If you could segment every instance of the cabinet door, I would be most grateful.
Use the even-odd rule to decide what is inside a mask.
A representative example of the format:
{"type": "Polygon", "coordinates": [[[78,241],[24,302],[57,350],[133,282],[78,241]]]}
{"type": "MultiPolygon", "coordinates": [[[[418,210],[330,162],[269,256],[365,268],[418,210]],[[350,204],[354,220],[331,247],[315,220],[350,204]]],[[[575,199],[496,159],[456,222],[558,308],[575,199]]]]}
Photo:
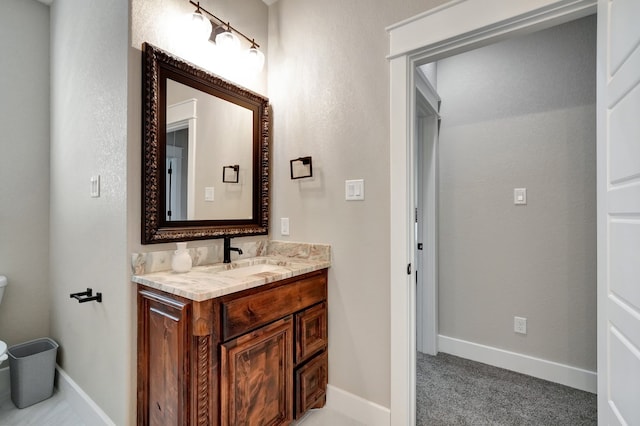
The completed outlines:
{"type": "Polygon", "coordinates": [[[138,425],[187,425],[189,418],[186,373],[188,372],[189,350],[188,340],[189,332],[188,323],[189,305],[149,291],[140,291],[138,301],[139,306],[138,331],[138,425]]]}
{"type": "Polygon", "coordinates": [[[326,304],[324,302],[296,314],[296,363],[300,363],[315,353],[327,347],[327,313],[326,304]]]}
{"type": "Polygon", "coordinates": [[[221,425],[274,425],[289,424],[293,419],[292,383],[293,379],[293,351],[292,347],[293,337],[292,317],[287,317],[223,344],[221,348],[221,425]]]}

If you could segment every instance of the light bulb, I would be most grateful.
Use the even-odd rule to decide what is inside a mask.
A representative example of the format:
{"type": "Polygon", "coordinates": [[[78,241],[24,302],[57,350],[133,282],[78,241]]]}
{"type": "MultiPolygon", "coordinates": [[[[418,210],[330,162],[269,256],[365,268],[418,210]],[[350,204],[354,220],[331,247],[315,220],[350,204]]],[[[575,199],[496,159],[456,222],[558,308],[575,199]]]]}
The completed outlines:
{"type": "Polygon", "coordinates": [[[193,34],[198,40],[202,40],[206,41],[210,38],[212,30],[212,25],[209,19],[208,19],[199,11],[195,11],[192,15],[191,25],[193,34]]]}
{"type": "Polygon", "coordinates": [[[215,39],[216,45],[220,51],[224,54],[234,54],[238,52],[240,48],[240,41],[236,35],[229,31],[227,31],[217,35],[215,39]]]}
{"type": "Polygon", "coordinates": [[[245,57],[246,62],[249,69],[256,74],[260,73],[264,67],[265,57],[263,53],[254,46],[247,50],[245,57]]]}

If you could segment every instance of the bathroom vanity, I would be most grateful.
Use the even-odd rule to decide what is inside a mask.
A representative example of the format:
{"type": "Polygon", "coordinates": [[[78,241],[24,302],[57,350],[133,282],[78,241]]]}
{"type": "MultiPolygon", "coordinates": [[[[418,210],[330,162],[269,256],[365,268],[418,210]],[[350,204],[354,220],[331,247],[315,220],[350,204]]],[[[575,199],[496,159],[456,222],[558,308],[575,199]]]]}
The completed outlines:
{"type": "Polygon", "coordinates": [[[327,262],[266,256],[226,264],[198,267],[185,274],[165,273],[134,275],[133,281],[138,283],[138,425],[254,425],[285,425],[300,417],[309,409],[324,406],[328,371],[327,342],[327,262]]]}
{"type": "Polygon", "coordinates": [[[230,238],[268,234],[271,125],[269,99],[214,75],[148,43],[142,45],[143,124],[142,193],[142,244],[148,244],[224,238],[223,257],[215,246],[208,251],[205,247],[192,248],[194,268],[181,274],[170,272],[171,252],[133,254],[133,282],[137,283],[138,305],[137,421],[138,425],[288,425],[309,409],[324,406],[328,371],[327,340],[327,269],[330,265],[330,246],[269,241],[253,249],[230,247],[230,238]],[[230,250],[254,256],[227,263],[214,263],[230,260],[230,250]],[[217,203],[199,203],[197,195],[205,193],[205,200],[217,203]],[[236,177],[229,178],[226,171],[233,169],[236,177]]]}

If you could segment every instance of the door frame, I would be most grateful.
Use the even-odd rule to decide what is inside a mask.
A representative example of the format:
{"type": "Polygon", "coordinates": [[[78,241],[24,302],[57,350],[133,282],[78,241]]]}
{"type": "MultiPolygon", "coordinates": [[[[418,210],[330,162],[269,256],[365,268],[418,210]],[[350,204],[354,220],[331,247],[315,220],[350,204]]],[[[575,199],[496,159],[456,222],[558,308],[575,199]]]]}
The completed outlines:
{"type": "Polygon", "coordinates": [[[431,355],[437,355],[438,319],[438,171],[439,109],[441,100],[437,92],[420,70],[415,68],[416,86],[416,111],[417,117],[415,133],[416,137],[416,156],[414,165],[416,184],[415,205],[416,239],[423,244],[423,249],[416,252],[416,325],[417,351],[431,355]]]}
{"type": "Polygon", "coordinates": [[[410,265],[415,265],[415,253],[413,217],[415,190],[414,168],[415,160],[416,81],[415,72],[417,66],[487,45],[517,35],[536,31],[596,13],[597,0],[531,0],[524,2],[514,2],[510,0],[454,0],[445,4],[387,28],[390,38],[390,53],[388,57],[390,64],[390,272],[390,412],[392,425],[415,425],[416,399],[416,293],[415,278],[410,265]]]}

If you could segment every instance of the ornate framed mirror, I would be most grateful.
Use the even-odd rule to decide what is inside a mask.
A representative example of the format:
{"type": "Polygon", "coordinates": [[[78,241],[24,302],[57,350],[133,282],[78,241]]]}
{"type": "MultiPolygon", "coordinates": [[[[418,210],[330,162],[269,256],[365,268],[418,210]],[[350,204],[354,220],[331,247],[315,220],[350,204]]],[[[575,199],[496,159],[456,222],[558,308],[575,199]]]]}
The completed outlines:
{"type": "Polygon", "coordinates": [[[270,123],[268,98],[222,79],[148,43],[144,43],[142,49],[143,57],[142,90],[143,117],[142,142],[142,243],[146,244],[237,236],[268,234],[269,207],[269,165],[270,123]],[[237,175],[234,180],[224,179],[220,171],[230,164],[237,165],[237,175]]]}

